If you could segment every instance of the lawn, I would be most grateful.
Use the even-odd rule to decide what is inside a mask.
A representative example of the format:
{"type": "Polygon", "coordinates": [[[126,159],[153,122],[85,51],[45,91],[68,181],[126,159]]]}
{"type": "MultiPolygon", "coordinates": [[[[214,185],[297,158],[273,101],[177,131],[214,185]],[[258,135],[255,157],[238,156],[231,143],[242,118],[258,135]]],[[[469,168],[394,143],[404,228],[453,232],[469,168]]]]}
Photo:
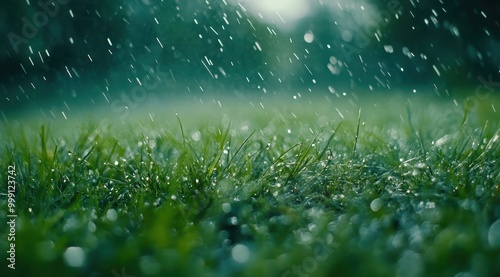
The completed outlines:
{"type": "Polygon", "coordinates": [[[331,97],[314,97],[213,100],[209,98],[193,103],[179,100],[164,106],[139,107],[126,116],[113,114],[109,109],[49,120],[39,116],[15,117],[1,123],[0,176],[3,181],[0,198],[2,276],[375,276],[500,276],[500,101],[492,96],[488,101],[468,101],[416,96],[331,97]],[[10,245],[8,222],[15,213],[15,270],[7,268],[10,245]],[[15,176],[14,211],[8,211],[8,175],[15,176]]]}

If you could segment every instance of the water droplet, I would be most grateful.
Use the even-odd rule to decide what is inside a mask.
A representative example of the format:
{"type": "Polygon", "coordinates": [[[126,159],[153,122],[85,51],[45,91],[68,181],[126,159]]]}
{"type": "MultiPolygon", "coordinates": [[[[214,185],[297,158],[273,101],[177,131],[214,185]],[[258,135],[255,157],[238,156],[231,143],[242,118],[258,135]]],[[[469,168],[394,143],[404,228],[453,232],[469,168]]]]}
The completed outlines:
{"type": "Polygon", "coordinates": [[[490,226],[490,228],[488,234],[488,241],[491,247],[494,248],[500,248],[500,219],[496,221],[490,226]]]}
{"type": "Polygon", "coordinates": [[[414,57],[413,53],[410,53],[412,52],[408,49],[410,48],[404,47],[402,49],[403,54],[407,56],[407,57],[411,59],[412,58],[414,57]]]}
{"type": "Polygon", "coordinates": [[[85,261],[85,254],[82,248],[78,247],[68,247],[64,253],[63,256],[65,261],[68,266],[73,267],[81,267],[84,265],[85,261]]]}
{"type": "Polygon", "coordinates": [[[109,209],[106,214],[107,219],[111,221],[116,221],[117,219],[117,214],[116,210],[112,209],[109,209]]]}
{"type": "Polygon", "coordinates": [[[432,66],[438,76],[440,76],[440,72],[436,66],[437,65],[434,65],[432,66]]]}
{"type": "Polygon", "coordinates": [[[341,34],[342,39],[346,42],[351,42],[353,40],[353,36],[352,32],[348,31],[349,30],[344,30],[341,34]]]}
{"type": "Polygon", "coordinates": [[[66,232],[76,229],[78,226],[78,221],[73,217],[71,217],[67,219],[63,227],[63,231],[66,232]]]}
{"type": "Polygon", "coordinates": [[[87,227],[89,232],[93,233],[94,232],[96,231],[96,227],[95,223],[91,222],[89,222],[87,227]]]}
{"type": "Polygon", "coordinates": [[[415,168],[422,169],[426,167],[426,164],[424,163],[420,163],[422,162],[415,164],[415,168]]]}
{"type": "Polygon", "coordinates": [[[231,253],[232,257],[235,261],[239,263],[243,263],[247,262],[250,257],[250,252],[247,246],[246,246],[242,244],[237,244],[232,248],[231,253]]]}
{"type": "Polygon", "coordinates": [[[370,208],[375,212],[376,212],[381,209],[382,205],[383,207],[383,201],[379,198],[377,198],[373,200],[370,204],[370,208]]]}
{"type": "Polygon", "coordinates": [[[256,40],[255,45],[259,52],[260,51],[261,53],[262,49],[262,48],[258,42],[256,40]]]}
{"type": "Polygon", "coordinates": [[[222,209],[224,213],[228,213],[231,212],[232,207],[231,206],[229,203],[223,203],[222,205],[222,209]]]}
{"type": "Polygon", "coordinates": [[[314,40],[314,34],[310,31],[309,31],[305,33],[304,36],[304,40],[308,43],[312,43],[314,40]]]}

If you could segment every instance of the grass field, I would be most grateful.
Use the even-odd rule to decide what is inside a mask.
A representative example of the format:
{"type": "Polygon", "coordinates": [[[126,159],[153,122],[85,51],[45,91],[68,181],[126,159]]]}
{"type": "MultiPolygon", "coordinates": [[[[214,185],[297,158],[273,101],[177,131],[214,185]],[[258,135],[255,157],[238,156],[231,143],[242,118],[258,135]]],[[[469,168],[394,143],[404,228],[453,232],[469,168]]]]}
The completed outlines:
{"type": "Polygon", "coordinates": [[[197,104],[173,103],[167,107],[138,110],[124,118],[96,112],[65,120],[13,119],[1,123],[0,174],[3,183],[0,200],[2,276],[348,276],[500,276],[500,101],[493,98],[473,106],[463,101],[386,96],[362,100],[325,98],[255,101],[229,100],[218,102],[209,100],[197,104]],[[7,182],[10,173],[17,182],[15,193],[15,270],[8,268],[9,228],[7,182]]]}

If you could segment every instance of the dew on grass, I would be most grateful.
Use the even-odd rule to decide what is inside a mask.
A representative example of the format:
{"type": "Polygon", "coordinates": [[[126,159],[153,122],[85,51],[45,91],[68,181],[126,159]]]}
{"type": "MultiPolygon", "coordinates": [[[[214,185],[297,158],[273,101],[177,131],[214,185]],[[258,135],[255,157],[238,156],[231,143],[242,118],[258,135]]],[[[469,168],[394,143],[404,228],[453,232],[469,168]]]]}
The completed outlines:
{"type": "Polygon", "coordinates": [[[191,138],[195,141],[199,141],[201,138],[201,132],[197,131],[196,131],[191,134],[191,138]]]}
{"type": "Polygon", "coordinates": [[[231,225],[238,225],[238,218],[235,216],[233,216],[228,219],[228,220],[231,225]]]}
{"type": "Polygon", "coordinates": [[[153,203],[153,206],[158,207],[161,203],[162,199],[161,198],[157,198],[153,203]]]}
{"type": "Polygon", "coordinates": [[[436,207],[435,202],[426,202],[425,204],[425,208],[428,209],[434,209],[436,207]]]}
{"type": "Polygon", "coordinates": [[[421,162],[418,163],[413,166],[418,169],[422,169],[426,168],[426,164],[421,162]]]}
{"type": "Polygon", "coordinates": [[[77,229],[79,226],[79,221],[75,217],[71,217],[67,219],[63,227],[63,231],[66,232],[68,232],[77,229]]]}
{"type": "Polygon", "coordinates": [[[225,213],[230,213],[232,209],[231,204],[227,203],[223,203],[222,206],[222,211],[225,213]]]}
{"type": "Polygon", "coordinates": [[[301,230],[298,231],[299,239],[300,243],[304,244],[305,245],[311,244],[313,241],[313,237],[311,233],[312,232],[306,231],[301,229],[301,230]]]}
{"type": "Polygon", "coordinates": [[[496,220],[490,227],[488,233],[488,242],[491,248],[500,248],[500,220],[496,220]]]}
{"type": "Polygon", "coordinates": [[[84,266],[86,259],[84,250],[80,247],[68,247],[65,251],[63,255],[64,260],[67,265],[71,267],[80,267],[84,266]]]}
{"type": "Polygon", "coordinates": [[[451,139],[451,135],[446,135],[437,140],[434,144],[436,147],[440,147],[447,143],[451,139]]]}
{"type": "Polygon", "coordinates": [[[94,233],[96,231],[96,227],[95,223],[91,222],[89,222],[87,228],[89,232],[94,233]]]}
{"type": "Polygon", "coordinates": [[[311,232],[313,232],[318,229],[317,228],[318,226],[316,224],[312,223],[311,222],[308,226],[308,230],[311,232]]]}
{"type": "Polygon", "coordinates": [[[109,209],[106,213],[106,218],[110,221],[116,221],[118,216],[117,217],[117,213],[115,209],[109,209]]]}
{"type": "Polygon", "coordinates": [[[383,204],[383,200],[379,198],[377,198],[373,200],[370,204],[370,208],[375,212],[379,211],[382,208],[383,204]]]}
{"type": "Polygon", "coordinates": [[[239,263],[246,263],[249,259],[251,254],[249,248],[243,244],[236,244],[231,250],[231,255],[234,260],[239,263]]]}

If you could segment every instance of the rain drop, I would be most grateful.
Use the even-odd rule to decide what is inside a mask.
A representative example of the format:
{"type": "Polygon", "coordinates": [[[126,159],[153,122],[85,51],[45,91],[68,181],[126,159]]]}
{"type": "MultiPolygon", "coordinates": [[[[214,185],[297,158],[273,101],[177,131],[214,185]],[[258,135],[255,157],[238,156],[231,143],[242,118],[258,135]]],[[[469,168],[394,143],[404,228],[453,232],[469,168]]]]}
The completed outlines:
{"type": "Polygon", "coordinates": [[[393,53],[394,51],[393,46],[391,45],[384,45],[384,50],[388,53],[393,53]]]}
{"type": "Polygon", "coordinates": [[[222,209],[224,213],[228,213],[231,212],[232,208],[230,204],[228,203],[223,203],[222,205],[222,209]]]}
{"type": "Polygon", "coordinates": [[[249,260],[250,256],[250,252],[247,246],[246,246],[242,244],[237,244],[232,248],[231,253],[232,257],[236,262],[241,263],[245,263],[249,260]]]}
{"type": "Polygon", "coordinates": [[[312,43],[314,40],[314,35],[310,30],[308,33],[307,31],[304,35],[304,38],[305,42],[310,43],[312,43]]]}
{"type": "Polygon", "coordinates": [[[491,247],[494,248],[500,248],[500,220],[497,220],[490,226],[488,234],[488,241],[491,247]]]}
{"type": "Polygon", "coordinates": [[[370,208],[375,212],[379,211],[382,207],[383,205],[383,201],[379,198],[377,198],[373,200],[370,204],[370,208]]]}
{"type": "Polygon", "coordinates": [[[81,267],[84,265],[85,261],[85,254],[82,248],[80,247],[68,247],[64,253],[63,256],[64,260],[68,266],[73,267],[81,267]]]}
{"type": "Polygon", "coordinates": [[[106,214],[106,218],[111,221],[116,221],[117,219],[117,214],[116,210],[112,209],[109,209],[106,214]]]}

